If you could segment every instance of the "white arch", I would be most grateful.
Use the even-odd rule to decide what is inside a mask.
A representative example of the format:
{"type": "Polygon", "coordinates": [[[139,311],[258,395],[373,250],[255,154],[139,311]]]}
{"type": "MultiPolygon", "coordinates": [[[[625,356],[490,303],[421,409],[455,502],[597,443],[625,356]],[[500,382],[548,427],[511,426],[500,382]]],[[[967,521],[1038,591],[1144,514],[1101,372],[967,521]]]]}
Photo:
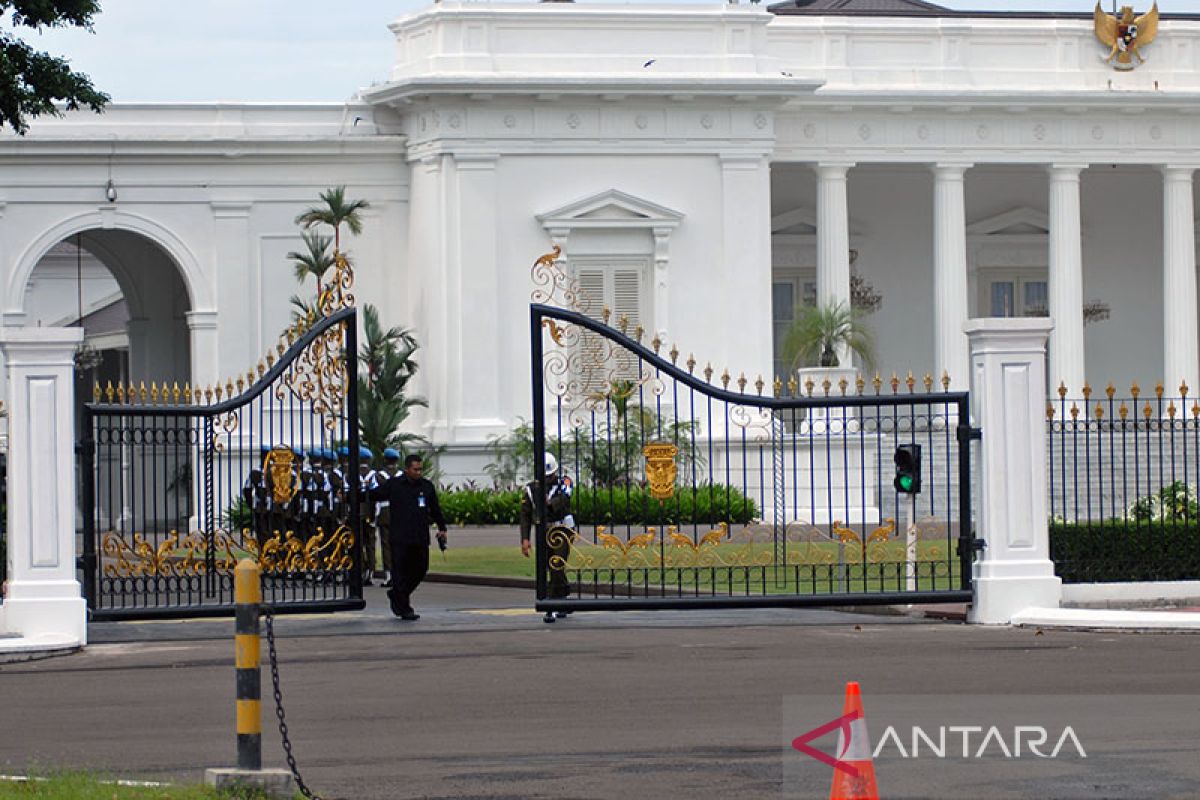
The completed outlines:
{"type": "Polygon", "coordinates": [[[56,244],[77,234],[99,229],[127,230],[142,235],[160,247],[175,263],[188,295],[190,308],[194,311],[202,311],[214,308],[211,288],[193,252],[182,240],[167,228],[148,218],[137,214],[105,210],[78,214],[61,221],[37,237],[19,256],[9,280],[8,291],[9,302],[19,306],[4,311],[24,313],[25,289],[37,264],[56,244]]]}

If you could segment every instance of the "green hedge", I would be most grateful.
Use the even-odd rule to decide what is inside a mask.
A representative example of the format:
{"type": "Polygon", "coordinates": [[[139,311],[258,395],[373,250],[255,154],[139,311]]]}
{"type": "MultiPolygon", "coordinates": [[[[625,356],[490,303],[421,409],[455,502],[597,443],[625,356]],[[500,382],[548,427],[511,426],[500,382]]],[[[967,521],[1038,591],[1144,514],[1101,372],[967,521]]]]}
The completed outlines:
{"type": "MultiPolygon", "coordinates": [[[[661,503],[650,496],[649,489],[641,487],[608,489],[576,488],[572,500],[572,511],[578,524],[714,524],[721,521],[737,524],[749,522],[758,516],[758,507],[738,490],[721,485],[706,485],[693,490],[689,488],[679,489],[673,498],[661,503]]],[[[519,512],[520,490],[492,490],[467,488],[444,491],[438,495],[443,512],[448,522],[454,525],[516,525],[519,512]]]]}
{"type": "Polygon", "coordinates": [[[1200,579],[1200,521],[1178,522],[1143,522],[1110,521],[1085,524],[1050,524],[1050,555],[1056,566],[1056,571],[1065,583],[1193,580],[1200,579]]]}

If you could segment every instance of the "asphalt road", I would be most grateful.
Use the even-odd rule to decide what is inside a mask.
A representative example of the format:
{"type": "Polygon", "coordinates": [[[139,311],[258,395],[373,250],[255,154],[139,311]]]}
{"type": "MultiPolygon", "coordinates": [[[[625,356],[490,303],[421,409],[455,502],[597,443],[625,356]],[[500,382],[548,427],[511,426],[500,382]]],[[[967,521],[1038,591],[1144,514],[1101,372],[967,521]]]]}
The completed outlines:
{"type": "MultiPolygon", "coordinates": [[[[886,753],[875,763],[884,797],[1195,797],[1200,780],[1195,750],[1200,718],[1192,691],[1200,639],[1186,635],[1037,632],[824,611],[644,612],[579,614],[550,626],[543,624],[526,591],[428,584],[414,598],[423,619],[413,624],[392,619],[377,588],[365,613],[281,618],[277,624],[286,712],[299,764],[309,784],[329,798],[690,798],[827,797],[831,769],[789,749],[791,738],[840,714],[845,681],[860,681],[875,740],[884,731],[879,715],[913,703],[926,710],[979,701],[985,715],[1005,706],[1045,711],[1047,728],[1074,724],[1089,756],[1033,761],[1000,757],[921,760],[886,753]]],[[[93,625],[91,647],[78,655],[0,667],[0,702],[5,722],[0,741],[0,767],[11,774],[41,765],[112,770],[125,777],[199,780],[204,768],[234,762],[232,620],[93,625]]],[[[267,766],[284,766],[268,702],[264,747],[267,766]]]]}

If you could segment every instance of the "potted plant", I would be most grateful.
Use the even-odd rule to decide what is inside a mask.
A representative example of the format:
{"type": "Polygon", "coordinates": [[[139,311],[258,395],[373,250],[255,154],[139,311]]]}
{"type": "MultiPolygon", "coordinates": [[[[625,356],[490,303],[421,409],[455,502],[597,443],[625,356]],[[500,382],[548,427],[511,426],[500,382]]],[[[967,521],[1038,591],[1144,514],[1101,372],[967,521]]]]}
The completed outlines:
{"type": "Polygon", "coordinates": [[[796,318],[785,336],[783,344],[784,355],[794,369],[806,366],[817,366],[828,369],[841,367],[839,351],[847,351],[853,355],[857,355],[868,368],[874,364],[873,338],[869,329],[861,322],[861,314],[842,301],[818,306],[799,308],[796,318]]]}
{"type": "MultiPolygon", "coordinates": [[[[841,365],[839,352],[858,356],[868,368],[874,364],[873,341],[870,331],[861,322],[860,312],[845,303],[830,303],[825,305],[800,308],[783,341],[783,357],[796,372],[801,396],[810,393],[815,397],[841,395],[844,382],[846,394],[853,393],[856,376],[854,364],[841,365]]],[[[822,433],[826,431],[840,432],[844,421],[855,416],[853,410],[824,408],[808,409],[802,429],[822,433]]],[[[857,430],[857,421],[844,423],[849,430],[857,430]]]]}

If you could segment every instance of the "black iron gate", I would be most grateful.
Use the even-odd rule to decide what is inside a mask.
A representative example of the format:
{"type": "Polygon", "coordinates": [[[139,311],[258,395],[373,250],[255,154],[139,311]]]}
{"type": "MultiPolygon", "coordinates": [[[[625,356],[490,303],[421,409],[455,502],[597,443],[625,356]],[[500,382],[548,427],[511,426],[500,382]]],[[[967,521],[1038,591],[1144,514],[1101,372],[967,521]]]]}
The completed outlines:
{"type": "Polygon", "coordinates": [[[355,308],[346,308],[310,323],[298,323],[256,370],[214,388],[122,386],[96,387],[94,402],[85,405],[82,426],[81,463],[84,518],[82,570],[87,601],[95,619],[198,616],[233,613],[233,569],[240,558],[255,558],[262,568],[264,600],[278,611],[362,609],[362,549],[358,544],[360,498],[355,308]]]}
{"type": "Polygon", "coordinates": [[[535,266],[536,300],[561,292],[579,310],[566,310],[535,302],[531,307],[534,464],[551,455],[546,481],[558,484],[552,495],[570,493],[570,518],[536,491],[537,608],[542,611],[838,605],[969,601],[973,553],[982,545],[972,534],[969,395],[935,390],[928,375],[921,393],[912,377],[867,383],[853,373],[769,383],[714,370],[658,340],[642,345],[643,331],[621,319],[611,328],[608,310],[591,315],[578,308],[579,294],[560,276],[537,275],[552,266],[547,256],[535,266]],[[896,452],[917,462],[915,493],[902,491],[896,452]]]}

